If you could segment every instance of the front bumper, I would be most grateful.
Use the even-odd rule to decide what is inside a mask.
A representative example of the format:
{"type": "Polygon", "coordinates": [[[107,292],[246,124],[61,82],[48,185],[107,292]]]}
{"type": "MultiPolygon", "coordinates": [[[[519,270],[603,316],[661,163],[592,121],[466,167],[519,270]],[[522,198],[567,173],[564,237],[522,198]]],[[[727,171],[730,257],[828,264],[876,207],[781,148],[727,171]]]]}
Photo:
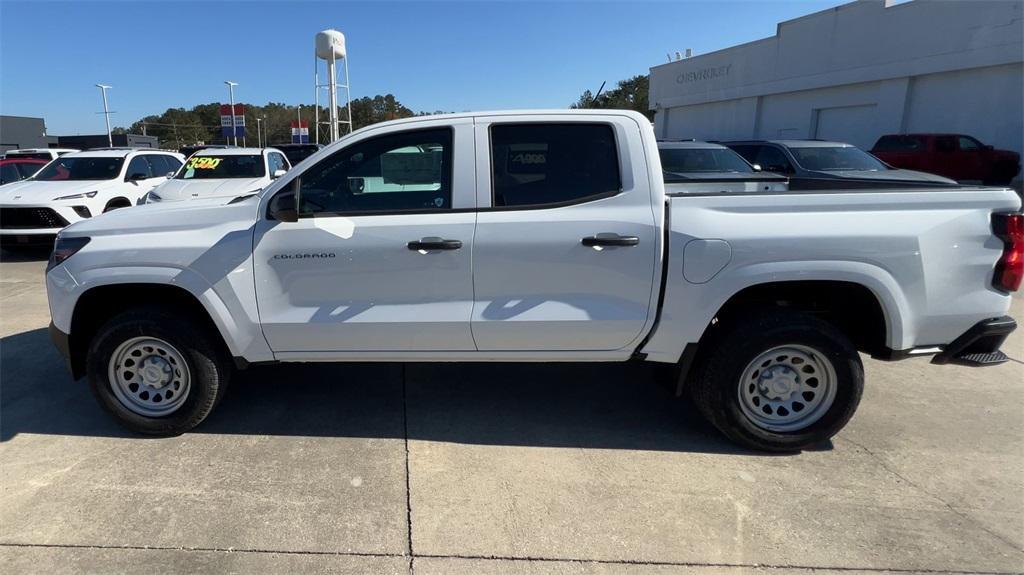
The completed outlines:
{"type": "Polygon", "coordinates": [[[69,371],[73,371],[71,361],[69,335],[61,331],[51,320],[48,330],[52,342],[64,359],[69,371]]]}
{"type": "Polygon", "coordinates": [[[1010,359],[999,349],[1007,336],[1017,328],[1016,320],[1008,316],[998,317],[979,322],[973,326],[947,346],[931,360],[933,364],[955,364],[969,366],[985,366],[1001,364],[1010,359]]]}

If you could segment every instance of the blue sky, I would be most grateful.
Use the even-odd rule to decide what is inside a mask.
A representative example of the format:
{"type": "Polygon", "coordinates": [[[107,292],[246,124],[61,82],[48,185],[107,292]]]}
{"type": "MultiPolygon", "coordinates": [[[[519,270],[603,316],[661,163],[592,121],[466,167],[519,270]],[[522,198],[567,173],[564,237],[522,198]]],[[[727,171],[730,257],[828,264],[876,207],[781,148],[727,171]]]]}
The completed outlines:
{"type": "Polygon", "coordinates": [[[631,3],[597,2],[386,2],[364,3],[277,1],[252,2],[90,1],[65,2],[0,0],[0,114],[46,117],[49,134],[102,133],[102,105],[96,83],[109,84],[113,125],[124,125],[167,108],[228,100],[224,80],[238,81],[237,102],[312,104],[313,37],[318,30],[335,27],[346,34],[353,98],[390,92],[411,109],[456,111],[513,108],[567,107],[584,90],[648,71],[650,66],[666,62],[666,53],[687,48],[703,53],[775,34],[775,23],[844,3],[824,0],[631,3]]]}

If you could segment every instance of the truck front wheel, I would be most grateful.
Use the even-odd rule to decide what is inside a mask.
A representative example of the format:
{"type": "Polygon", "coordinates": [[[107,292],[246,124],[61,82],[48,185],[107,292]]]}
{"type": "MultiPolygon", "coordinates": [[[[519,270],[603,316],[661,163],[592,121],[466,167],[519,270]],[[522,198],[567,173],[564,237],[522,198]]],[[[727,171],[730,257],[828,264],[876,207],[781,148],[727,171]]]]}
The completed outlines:
{"type": "Polygon", "coordinates": [[[690,384],[691,395],[699,411],[717,428],[734,441],[751,448],[770,451],[792,451],[811,447],[827,440],[840,431],[850,419],[858,406],[863,389],[863,367],[856,350],[849,340],[831,324],[808,314],[792,311],[764,311],[744,321],[734,321],[701,345],[706,354],[699,361],[690,384]]]}
{"type": "Polygon", "coordinates": [[[114,317],[99,329],[88,351],[86,368],[90,387],[102,407],[124,426],[138,433],[162,436],[172,436],[186,432],[204,420],[225,392],[230,371],[230,365],[206,331],[199,324],[169,310],[157,307],[147,307],[124,312],[114,317]]]}

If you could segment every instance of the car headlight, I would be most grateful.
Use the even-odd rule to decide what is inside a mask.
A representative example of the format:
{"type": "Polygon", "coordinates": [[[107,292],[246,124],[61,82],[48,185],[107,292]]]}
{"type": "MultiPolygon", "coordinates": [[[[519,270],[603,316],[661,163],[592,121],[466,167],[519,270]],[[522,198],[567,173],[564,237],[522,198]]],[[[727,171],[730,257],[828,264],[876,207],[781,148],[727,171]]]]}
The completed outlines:
{"type": "Polygon", "coordinates": [[[92,198],[97,195],[98,191],[91,191],[88,192],[76,194],[54,198],[53,202],[54,201],[75,199],[92,198]]]}
{"type": "Polygon", "coordinates": [[[154,192],[149,192],[146,196],[145,203],[151,203],[160,202],[164,199],[158,194],[154,192]]]}
{"type": "Polygon", "coordinates": [[[54,247],[49,259],[46,271],[49,271],[69,258],[83,248],[90,241],[90,237],[65,238],[59,233],[55,240],[54,247]]]}

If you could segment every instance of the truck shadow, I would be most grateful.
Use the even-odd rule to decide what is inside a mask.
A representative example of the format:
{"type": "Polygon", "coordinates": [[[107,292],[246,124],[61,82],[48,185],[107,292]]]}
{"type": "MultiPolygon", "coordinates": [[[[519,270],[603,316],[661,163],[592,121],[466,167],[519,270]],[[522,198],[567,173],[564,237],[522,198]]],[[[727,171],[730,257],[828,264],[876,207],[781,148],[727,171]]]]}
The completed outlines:
{"type": "MultiPolygon", "coordinates": [[[[511,363],[447,364],[356,363],[350,364],[296,364],[253,367],[237,374],[225,398],[208,420],[190,433],[334,437],[401,438],[471,444],[552,447],[567,447],[765,455],[740,449],[720,436],[684,401],[674,401],[669,391],[655,384],[654,366],[642,364],[517,364],[511,363]]],[[[85,381],[72,382],[44,328],[0,338],[0,441],[8,441],[21,433],[147,439],[122,429],[97,405],[85,381]]]]}

